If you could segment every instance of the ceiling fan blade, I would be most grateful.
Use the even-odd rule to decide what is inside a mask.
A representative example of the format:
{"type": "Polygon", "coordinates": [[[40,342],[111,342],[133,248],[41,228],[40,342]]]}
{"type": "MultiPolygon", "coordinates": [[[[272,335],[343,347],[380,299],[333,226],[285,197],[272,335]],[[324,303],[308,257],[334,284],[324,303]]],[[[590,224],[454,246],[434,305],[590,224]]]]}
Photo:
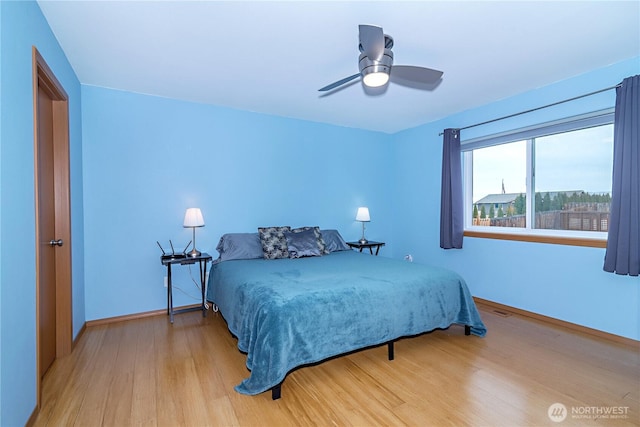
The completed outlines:
{"type": "Polygon", "coordinates": [[[380,60],[384,53],[385,41],[383,29],[380,27],[369,25],[359,25],[359,29],[360,51],[370,59],[375,60],[380,60]]]}
{"type": "Polygon", "coordinates": [[[438,82],[442,76],[444,72],[437,70],[423,67],[402,65],[396,65],[392,67],[390,75],[391,79],[396,83],[402,84],[405,82],[408,84],[414,83],[425,84],[433,84],[438,82]]]}
{"type": "Polygon", "coordinates": [[[330,84],[318,90],[321,91],[323,91],[322,92],[331,90],[348,82],[358,77],[360,77],[360,73],[358,73],[340,80],[330,84]]]}

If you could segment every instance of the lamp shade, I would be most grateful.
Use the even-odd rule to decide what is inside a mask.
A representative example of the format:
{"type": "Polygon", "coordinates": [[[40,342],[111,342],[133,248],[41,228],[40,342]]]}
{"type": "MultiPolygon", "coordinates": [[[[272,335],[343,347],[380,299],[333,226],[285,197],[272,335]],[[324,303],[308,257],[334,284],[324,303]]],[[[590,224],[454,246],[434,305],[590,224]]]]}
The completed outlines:
{"type": "Polygon", "coordinates": [[[370,216],[369,211],[367,207],[359,207],[355,219],[358,221],[365,222],[369,222],[370,220],[370,216]]]}
{"type": "Polygon", "coordinates": [[[185,214],[183,227],[201,227],[205,225],[203,217],[200,208],[188,208],[185,214]]]}

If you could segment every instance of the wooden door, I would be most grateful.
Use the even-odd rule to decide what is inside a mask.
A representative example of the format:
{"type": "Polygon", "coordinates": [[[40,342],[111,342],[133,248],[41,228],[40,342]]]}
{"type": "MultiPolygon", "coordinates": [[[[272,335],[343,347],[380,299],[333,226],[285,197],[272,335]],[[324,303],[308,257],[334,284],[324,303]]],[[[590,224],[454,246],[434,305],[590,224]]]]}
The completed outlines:
{"type": "Polygon", "coordinates": [[[70,177],[68,97],[62,86],[35,47],[32,48],[33,67],[34,143],[34,154],[36,222],[36,333],[38,409],[41,403],[42,377],[55,359],[70,354],[72,349],[72,295],[70,177]]]}
{"type": "Polygon", "coordinates": [[[37,168],[37,217],[39,232],[39,260],[38,265],[39,291],[39,340],[40,378],[42,378],[56,358],[56,276],[55,261],[57,245],[51,245],[51,240],[57,240],[55,226],[55,213],[53,125],[53,100],[45,87],[39,81],[37,109],[38,119],[36,160],[37,168]]]}

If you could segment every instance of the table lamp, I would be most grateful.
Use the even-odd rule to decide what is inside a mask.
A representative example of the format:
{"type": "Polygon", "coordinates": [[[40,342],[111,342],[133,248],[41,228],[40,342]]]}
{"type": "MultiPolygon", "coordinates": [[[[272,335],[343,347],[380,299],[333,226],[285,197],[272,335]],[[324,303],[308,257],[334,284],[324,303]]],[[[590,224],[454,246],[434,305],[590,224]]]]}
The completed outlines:
{"type": "Polygon", "coordinates": [[[201,252],[196,249],[195,228],[198,227],[202,227],[205,225],[203,217],[200,208],[188,208],[185,214],[183,226],[186,228],[193,228],[193,249],[185,255],[192,257],[197,257],[201,255],[201,252]]]}
{"type": "Polygon", "coordinates": [[[362,236],[360,240],[359,239],[359,243],[364,244],[368,243],[368,241],[365,237],[365,222],[369,222],[370,220],[370,216],[369,211],[367,207],[359,207],[356,216],[355,220],[362,222],[362,236]]]}

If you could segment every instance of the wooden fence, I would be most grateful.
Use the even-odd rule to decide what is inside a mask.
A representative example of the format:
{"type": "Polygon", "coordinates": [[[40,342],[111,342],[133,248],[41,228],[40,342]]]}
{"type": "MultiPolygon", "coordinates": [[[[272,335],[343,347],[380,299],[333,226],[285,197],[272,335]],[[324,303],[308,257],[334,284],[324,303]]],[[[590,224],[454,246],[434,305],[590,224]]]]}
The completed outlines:
{"type": "MultiPolygon", "coordinates": [[[[569,211],[552,211],[537,213],[535,215],[535,229],[541,229],[566,230],[593,231],[608,232],[609,212],[569,211]]],[[[514,227],[523,228],[527,225],[525,215],[516,215],[512,216],[499,218],[473,218],[473,225],[481,226],[504,227],[514,227]]]]}

